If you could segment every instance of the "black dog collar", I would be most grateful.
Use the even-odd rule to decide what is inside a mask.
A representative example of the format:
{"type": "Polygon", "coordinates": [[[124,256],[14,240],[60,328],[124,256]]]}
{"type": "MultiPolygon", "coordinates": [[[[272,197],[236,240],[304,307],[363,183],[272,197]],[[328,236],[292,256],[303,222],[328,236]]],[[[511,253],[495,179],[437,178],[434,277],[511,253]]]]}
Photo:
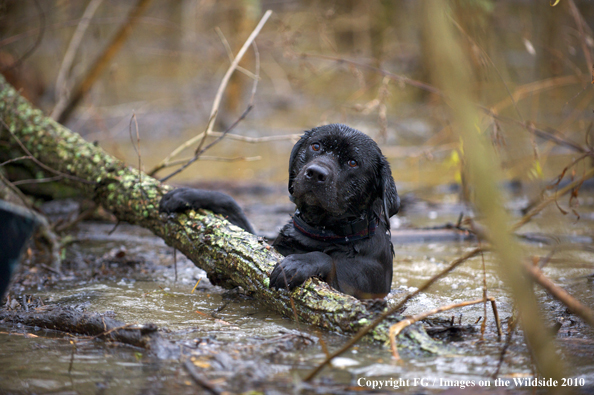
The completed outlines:
{"type": "Polygon", "coordinates": [[[367,214],[360,218],[335,227],[331,230],[324,227],[316,227],[309,225],[301,218],[298,209],[293,217],[293,224],[295,229],[301,233],[309,237],[317,240],[338,243],[346,243],[351,241],[364,239],[373,236],[377,227],[377,220],[374,219],[370,221],[367,214]]]}

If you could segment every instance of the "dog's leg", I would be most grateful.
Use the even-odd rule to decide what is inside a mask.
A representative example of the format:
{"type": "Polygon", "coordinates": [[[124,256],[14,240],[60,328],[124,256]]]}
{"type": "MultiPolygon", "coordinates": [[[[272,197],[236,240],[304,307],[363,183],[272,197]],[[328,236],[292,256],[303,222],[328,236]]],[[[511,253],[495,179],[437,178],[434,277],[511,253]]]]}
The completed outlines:
{"type": "Polygon", "coordinates": [[[183,212],[192,209],[194,210],[203,209],[209,210],[224,217],[230,222],[242,228],[248,232],[255,234],[254,230],[240,207],[232,197],[220,192],[189,188],[178,188],[164,195],[159,204],[159,211],[167,213],[183,212]]]}

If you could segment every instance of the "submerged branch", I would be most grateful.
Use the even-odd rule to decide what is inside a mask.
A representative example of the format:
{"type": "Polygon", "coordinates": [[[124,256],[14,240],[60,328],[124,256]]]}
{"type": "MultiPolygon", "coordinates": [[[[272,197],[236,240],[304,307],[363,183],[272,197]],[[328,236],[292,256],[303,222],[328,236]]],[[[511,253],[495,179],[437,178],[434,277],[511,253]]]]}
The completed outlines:
{"type": "MultiPolygon", "coordinates": [[[[496,323],[499,340],[501,340],[502,333],[501,326],[495,300],[492,296],[471,301],[467,301],[440,307],[414,316],[406,318],[392,326],[389,333],[392,353],[395,360],[401,360],[397,348],[397,336],[407,327],[432,315],[442,312],[454,309],[490,301],[496,323]]],[[[486,322],[486,316],[483,321],[486,322]]]]}
{"type": "Polygon", "coordinates": [[[147,349],[162,355],[163,351],[168,348],[167,354],[174,354],[179,353],[179,346],[168,346],[168,342],[161,338],[157,330],[157,326],[153,324],[140,325],[123,323],[103,314],[88,312],[70,307],[61,307],[57,305],[45,305],[29,311],[12,311],[0,310],[0,320],[13,323],[87,336],[147,349]]]}
{"type": "Polygon", "coordinates": [[[556,285],[547,277],[546,277],[538,267],[527,264],[525,267],[527,272],[534,281],[545,289],[550,294],[565,305],[573,313],[580,317],[589,325],[594,328],[594,311],[581,303],[560,287],[556,285]]]}

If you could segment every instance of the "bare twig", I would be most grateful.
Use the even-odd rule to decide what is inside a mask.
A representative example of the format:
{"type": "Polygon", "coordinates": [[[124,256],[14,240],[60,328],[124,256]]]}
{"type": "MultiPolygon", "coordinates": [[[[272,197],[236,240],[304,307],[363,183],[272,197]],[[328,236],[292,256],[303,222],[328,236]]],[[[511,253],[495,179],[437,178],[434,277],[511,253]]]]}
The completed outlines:
{"type": "MultiPolygon", "coordinates": [[[[188,158],[180,159],[174,161],[168,160],[163,161],[152,169],[148,174],[148,175],[153,177],[161,170],[169,167],[191,163],[199,158],[197,154],[199,151],[207,136],[205,132],[204,132],[199,135],[202,139],[198,147],[195,151],[193,156],[188,158]]],[[[209,118],[207,125],[207,130],[209,128],[211,123],[214,122],[215,114],[209,118]]],[[[189,147],[189,144],[184,147],[184,149],[189,147]]]]}
{"type": "Polygon", "coordinates": [[[428,288],[434,283],[446,275],[467,260],[488,249],[481,247],[470,251],[455,260],[445,269],[428,280],[415,291],[410,293],[399,302],[382,313],[372,322],[361,330],[344,345],[338,350],[327,356],[325,360],[314,369],[305,377],[304,381],[309,381],[315,377],[318,373],[336,357],[342,354],[348,350],[360,340],[366,334],[378,325],[385,319],[398,311],[411,299],[428,288]]]}
{"type": "MultiPolygon", "coordinates": [[[[225,134],[225,138],[233,140],[245,142],[251,144],[255,144],[267,142],[291,140],[292,141],[296,141],[302,136],[299,134],[277,135],[273,136],[253,137],[245,136],[229,133],[225,134]]],[[[199,160],[224,161],[228,162],[237,161],[253,161],[260,160],[262,156],[246,157],[237,157],[229,158],[200,155],[199,160]]],[[[180,159],[167,161],[167,163],[163,162],[158,166],[152,169],[147,175],[154,176],[159,171],[166,168],[183,164],[192,159],[192,157],[188,157],[180,159]]],[[[218,132],[212,131],[209,136],[217,138],[223,136],[224,132],[218,132]]]]}
{"type": "Polygon", "coordinates": [[[68,99],[68,95],[71,83],[68,80],[68,75],[72,67],[76,53],[82,41],[82,39],[97,9],[103,0],[91,0],[88,4],[72,37],[65,54],[56,79],[55,90],[55,94],[56,104],[50,116],[55,119],[63,111],[68,99]]]}
{"type": "Polygon", "coordinates": [[[80,84],[76,86],[68,102],[61,113],[54,114],[54,118],[60,123],[64,124],[68,120],[72,113],[79,103],[87,94],[91,89],[97,79],[98,79],[114,57],[119,51],[130,34],[133,28],[140,18],[140,16],[147,8],[151,0],[138,0],[128,15],[126,20],[109,44],[95,62],[92,67],[87,73],[80,84]]]}
{"type": "Polygon", "coordinates": [[[129,123],[129,134],[131,141],[133,147],[138,157],[138,171],[139,183],[143,182],[142,181],[142,160],[140,146],[140,140],[138,124],[136,116],[134,111],[129,123]],[[133,139],[132,130],[132,122],[134,122],[136,133],[136,145],[133,139]]]}
{"type": "Polygon", "coordinates": [[[19,161],[27,159],[32,159],[32,157],[30,156],[23,156],[21,157],[10,159],[4,162],[0,163],[0,167],[1,167],[8,164],[19,161]]]}
{"type": "Polygon", "coordinates": [[[573,84],[576,84],[582,81],[579,76],[571,75],[566,76],[559,76],[539,81],[533,82],[517,87],[511,95],[497,103],[491,107],[492,111],[498,114],[507,106],[511,103],[515,103],[531,94],[537,93],[551,89],[573,84]]]}
{"type": "MultiPolygon", "coordinates": [[[[219,37],[225,49],[229,59],[231,63],[233,63],[234,57],[231,49],[229,44],[227,40],[224,36],[219,26],[215,27],[215,31],[219,37]]],[[[250,71],[238,65],[236,69],[252,79],[256,78],[256,75],[254,74],[250,71]]]]}
{"type": "Polygon", "coordinates": [[[497,114],[489,108],[479,105],[478,105],[485,113],[497,120],[515,124],[521,126],[531,133],[544,139],[549,140],[557,144],[568,148],[579,153],[584,153],[588,152],[588,148],[565,138],[559,136],[559,132],[555,130],[545,131],[537,127],[531,122],[524,122],[511,118],[502,116],[497,114]]]}
{"type": "Polygon", "coordinates": [[[344,63],[353,65],[370,70],[374,71],[395,81],[409,85],[414,86],[418,88],[443,97],[443,92],[437,88],[431,85],[399,75],[393,73],[368,64],[348,59],[325,55],[302,53],[299,56],[303,58],[315,58],[329,60],[338,63],[344,63]]]}
{"type": "MultiPolygon", "coordinates": [[[[557,188],[565,176],[566,172],[573,167],[578,163],[592,155],[590,153],[586,153],[576,158],[569,164],[563,169],[552,186],[547,186],[546,190],[547,189],[551,189],[553,187],[557,188]]],[[[523,213],[527,213],[531,211],[542,199],[544,195],[545,191],[543,191],[538,198],[532,201],[523,209],[523,213]]],[[[558,207],[559,207],[556,199],[555,201],[558,207]]]]}
{"type": "Polygon", "coordinates": [[[198,279],[194,287],[193,288],[190,293],[193,294],[196,289],[201,281],[201,277],[200,279],[198,279]]]}
{"type": "Polygon", "coordinates": [[[580,40],[586,63],[587,70],[594,66],[591,52],[589,48],[587,37],[585,30],[585,28],[589,28],[583,17],[580,12],[573,0],[568,0],[569,5],[571,13],[573,17],[578,28],[578,31],[580,35],[580,40]]]}
{"type": "Polygon", "coordinates": [[[38,184],[57,181],[61,180],[64,178],[61,174],[57,176],[38,179],[31,179],[12,181],[13,185],[17,185],[34,184],[38,184]]]}
{"type": "MultiPolygon", "coordinates": [[[[258,161],[262,159],[262,156],[244,157],[240,156],[234,157],[224,157],[212,156],[200,155],[200,157],[196,160],[205,161],[233,162],[242,161],[250,162],[253,161],[258,161]]],[[[176,160],[172,161],[165,165],[165,164],[158,170],[162,170],[162,169],[175,166],[182,165],[189,161],[193,159],[193,157],[187,157],[176,160]]]]}
{"type": "MultiPolygon", "coordinates": [[[[207,127],[204,133],[202,133],[202,138],[200,142],[194,152],[195,157],[201,150],[201,149],[205,142],[209,134],[208,135],[208,130],[211,129],[211,126],[214,122],[218,113],[218,108],[217,111],[216,111],[212,114],[211,115],[207,124],[207,127]]],[[[228,130],[224,132],[225,135],[228,130]]]]}
{"type": "Polygon", "coordinates": [[[491,302],[491,305],[498,333],[498,341],[501,341],[503,333],[502,334],[502,329],[498,311],[495,300],[493,297],[488,297],[490,298],[486,298],[491,302]]]}
{"type": "MultiPolygon", "coordinates": [[[[250,162],[254,161],[258,161],[262,159],[262,156],[245,157],[241,156],[233,157],[227,157],[209,156],[201,155],[198,160],[209,161],[231,162],[242,161],[250,162]]],[[[184,162],[188,160],[190,158],[185,158],[187,159],[180,160],[177,164],[183,163],[184,162]]]]}
{"type": "MultiPolygon", "coordinates": [[[[255,144],[264,142],[279,141],[292,140],[297,141],[301,136],[301,134],[295,134],[279,135],[258,137],[254,137],[244,136],[230,133],[225,136],[229,139],[246,142],[246,143],[255,144]]],[[[214,131],[209,134],[213,137],[219,137],[223,132],[214,132],[214,131]]]]}
{"type": "MultiPolygon", "coordinates": [[[[238,53],[224,76],[219,89],[216,94],[211,111],[211,116],[215,114],[218,110],[221,102],[224,91],[232,75],[243,57],[256,38],[267,21],[272,14],[272,10],[267,10],[254,30],[250,35],[238,53]]],[[[212,130],[212,125],[206,132],[208,135],[212,130]]],[[[255,81],[259,80],[255,77],[255,81]]]]}
{"type": "Polygon", "coordinates": [[[586,180],[594,176],[594,168],[590,168],[580,179],[575,180],[567,185],[556,192],[542,199],[540,203],[535,206],[511,228],[514,231],[518,229],[530,221],[533,217],[539,213],[549,204],[555,201],[560,197],[572,190],[578,186],[586,180]]]}
{"type": "Polygon", "coordinates": [[[168,155],[165,159],[155,166],[155,168],[148,173],[150,174],[154,174],[156,169],[162,168],[163,164],[167,164],[173,157],[177,156],[180,152],[202,139],[203,139],[204,135],[209,135],[212,131],[213,125],[216,118],[222,97],[231,76],[248,49],[259,33],[273,12],[268,9],[254,30],[250,35],[231,64],[223,78],[215,97],[209,118],[209,125],[204,133],[198,135],[187,141],[178,147],[168,155]]]}
{"type": "MultiPolygon", "coordinates": [[[[159,180],[160,182],[164,182],[183,171],[194,162],[199,159],[200,155],[214,145],[223,139],[226,133],[224,133],[214,141],[205,147],[205,148],[198,152],[191,158],[181,167],[175,171],[170,174],[159,180]]],[[[242,114],[227,130],[228,131],[232,130],[238,123],[244,119],[251,110],[252,106],[250,104],[242,114]]]]}
{"type": "Polygon", "coordinates": [[[514,313],[509,319],[508,322],[508,329],[507,333],[506,340],[502,348],[499,359],[496,371],[492,375],[493,378],[497,378],[504,361],[505,356],[510,345],[515,331],[517,326],[518,320],[514,313]]]}
{"type": "Polygon", "coordinates": [[[594,328],[594,312],[586,306],[570,295],[563,289],[552,282],[549,278],[545,276],[539,268],[530,264],[526,264],[525,268],[527,272],[534,281],[545,289],[550,294],[565,305],[573,313],[577,315],[585,321],[589,325],[594,328]]]}
{"type": "Polygon", "coordinates": [[[253,102],[257,88],[259,77],[260,64],[259,59],[259,54],[255,40],[252,43],[254,50],[256,62],[256,77],[254,80],[251,95],[246,109],[238,119],[231,125],[219,136],[212,142],[202,149],[201,148],[204,143],[209,131],[216,116],[216,112],[211,116],[211,120],[207,129],[204,133],[201,141],[195,152],[195,155],[181,167],[159,181],[163,182],[178,174],[194,162],[205,152],[224,138],[228,132],[229,132],[239,124],[247,115],[253,107],[253,102]]]}
{"type": "Polygon", "coordinates": [[[400,334],[402,330],[411,325],[432,315],[453,309],[486,302],[487,301],[491,301],[494,315],[496,318],[497,327],[500,340],[502,333],[497,311],[495,305],[495,299],[491,297],[485,299],[483,298],[475,300],[458,303],[440,307],[405,319],[391,326],[389,333],[391,348],[394,359],[398,361],[400,358],[397,347],[396,337],[400,334]]]}
{"type": "Polygon", "coordinates": [[[584,153],[588,151],[587,148],[566,138],[557,135],[558,132],[553,130],[552,132],[539,129],[535,127],[533,123],[529,122],[524,125],[523,126],[530,132],[541,138],[549,140],[555,143],[560,146],[564,146],[580,153],[584,153]]]}
{"type": "MultiPolygon", "coordinates": [[[[487,291],[486,268],[484,256],[484,255],[485,254],[481,253],[482,268],[483,276],[483,290],[484,312],[484,317],[481,326],[481,340],[484,340],[484,334],[486,329],[487,315],[487,291]]],[[[481,246],[481,240],[479,237],[479,246],[481,246]]]]}
{"type": "Polygon", "coordinates": [[[71,343],[73,347],[71,352],[71,356],[68,371],[68,373],[71,374],[73,366],[74,361],[74,357],[77,350],[76,342],[74,340],[70,340],[70,344],[71,343]]]}

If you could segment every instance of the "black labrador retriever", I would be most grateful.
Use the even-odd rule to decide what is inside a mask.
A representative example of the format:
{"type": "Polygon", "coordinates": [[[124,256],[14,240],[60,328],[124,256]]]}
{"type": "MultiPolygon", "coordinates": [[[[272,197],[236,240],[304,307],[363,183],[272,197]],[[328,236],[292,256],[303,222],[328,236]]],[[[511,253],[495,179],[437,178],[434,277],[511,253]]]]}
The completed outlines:
{"type": "MultiPolygon", "coordinates": [[[[393,250],[389,232],[390,226],[389,218],[398,212],[400,202],[388,162],[374,141],[361,132],[341,124],[332,124],[315,128],[306,132],[294,146],[290,157],[288,190],[297,209],[291,221],[283,227],[273,244],[274,248],[285,257],[274,269],[270,276],[270,287],[294,289],[311,277],[319,277],[336,289],[361,299],[382,298],[391,290],[393,250]]],[[[223,215],[232,223],[250,232],[255,233],[241,209],[232,198],[222,193],[188,188],[180,188],[166,194],[160,202],[160,211],[169,213],[202,208],[223,215]]]]}

